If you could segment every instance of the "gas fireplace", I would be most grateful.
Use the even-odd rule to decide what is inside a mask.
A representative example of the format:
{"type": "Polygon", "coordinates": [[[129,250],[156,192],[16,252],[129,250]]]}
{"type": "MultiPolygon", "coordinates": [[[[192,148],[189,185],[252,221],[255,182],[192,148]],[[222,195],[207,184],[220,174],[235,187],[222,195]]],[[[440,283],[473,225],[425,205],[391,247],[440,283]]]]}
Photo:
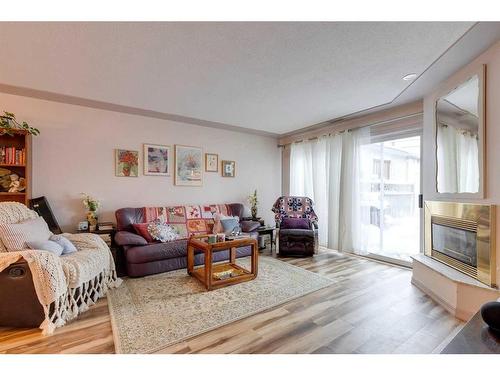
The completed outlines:
{"type": "Polygon", "coordinates": [[[425,206],[425,254],[478,280],[489,286],[495,286],[495,249],[494,245],[495,207],[491,205],[485,205],[445,202],[436,202],[426,201],[425,206]]]}

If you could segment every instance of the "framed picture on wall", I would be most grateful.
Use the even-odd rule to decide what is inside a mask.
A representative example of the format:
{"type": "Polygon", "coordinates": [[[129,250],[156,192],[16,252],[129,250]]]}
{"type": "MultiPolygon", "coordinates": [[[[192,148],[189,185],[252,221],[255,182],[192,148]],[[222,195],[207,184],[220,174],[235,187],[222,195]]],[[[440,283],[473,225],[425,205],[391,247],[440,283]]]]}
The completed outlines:
{"type": "Polygon", "coordinates": [[[201,148],[189,146],[175,145],[175,149],[174,154],[175,158],[174,167],[174,184],[180,186],[203,186],[203,152],[201,148]]]}
{"type": "Polygon", "coordinates": [[[208,172],[218,172],[218,154],[209,153],[205,153],[205,171],[208,172]]]}
{"type": "Polygon", "coordinates": [[[170,146],[159,145],[149,144],[144,144],[144,175],[165,176],[170,176],[170,161],[171,155],[170,146]]]}
{"type": "Polygon", "coordinates": [[[235,161],[230,161],[224,160],[221,162],[222,168],[222,177],[235,177],[235,161]]]}
{"type": "Polygon", "coordinates": [[[115,149],[115,175],[118,177],[138,177],[138,167],[139,151],[131,150],[115,149]]]}

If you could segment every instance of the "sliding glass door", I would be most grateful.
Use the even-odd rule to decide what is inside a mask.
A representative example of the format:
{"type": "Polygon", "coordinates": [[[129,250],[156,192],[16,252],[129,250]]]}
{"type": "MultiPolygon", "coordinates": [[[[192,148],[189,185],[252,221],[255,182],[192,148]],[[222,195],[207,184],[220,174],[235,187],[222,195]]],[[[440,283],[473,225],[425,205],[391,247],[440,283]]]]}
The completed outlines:
{"type": "Polygon", "coordinates": [[[418,207],[418,200],[420,192],[420,176],[421,136],[416,136],[401,138],[393,138],[372,143],[361,145],[360,198],[362,223],[360,235],[365,236],[364,241],[368,256],[405,263],[411,261],[410,256],[420,252],[420,211],[418,207]]]}

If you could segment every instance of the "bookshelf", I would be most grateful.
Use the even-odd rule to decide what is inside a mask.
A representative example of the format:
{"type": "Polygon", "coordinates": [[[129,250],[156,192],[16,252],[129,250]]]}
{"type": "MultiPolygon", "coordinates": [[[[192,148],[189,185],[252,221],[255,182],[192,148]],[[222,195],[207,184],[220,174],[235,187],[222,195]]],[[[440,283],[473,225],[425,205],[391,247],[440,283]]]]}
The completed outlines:
{"type": "Polygon", "coordinates": [[[28,205],[28,202],[31,197],[31,135],[27,132],[23,130],[16,130],[13,135],[0,134],[0,202],[13,201],[19,202],[28,205]],[[24,178],[26,187],[24,191],[20,192],[9,192],[10,175],[17,174],[20,178],[24,178]]]}

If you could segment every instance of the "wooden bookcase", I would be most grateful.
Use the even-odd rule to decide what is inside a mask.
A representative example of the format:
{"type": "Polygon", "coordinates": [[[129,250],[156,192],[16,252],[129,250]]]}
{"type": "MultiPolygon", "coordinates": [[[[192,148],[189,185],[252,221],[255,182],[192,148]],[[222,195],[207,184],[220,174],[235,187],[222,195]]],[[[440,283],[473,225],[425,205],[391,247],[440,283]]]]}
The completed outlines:
{"type": "Polygon", "coordinates": [[[3,147],[14,147],[19,150],[25,149],[24,163],[4,163],[2,159],[2,155],[0,155],[0,182],[0,202],[14,201],[28,205],[29,200],[31,197],[31,135],[27,132],[22,130],[16,130],[13,135],[0,134],[0,154],[3,147]],[[2,183],[8,178],[10,181],[10,174],[15,174],[26,179],[26,189],[22,192],[8,192],[9,189],[7,183],[2,183]],[[5,175],[5,170],[10,171],[9,175],[5,175]]]}

